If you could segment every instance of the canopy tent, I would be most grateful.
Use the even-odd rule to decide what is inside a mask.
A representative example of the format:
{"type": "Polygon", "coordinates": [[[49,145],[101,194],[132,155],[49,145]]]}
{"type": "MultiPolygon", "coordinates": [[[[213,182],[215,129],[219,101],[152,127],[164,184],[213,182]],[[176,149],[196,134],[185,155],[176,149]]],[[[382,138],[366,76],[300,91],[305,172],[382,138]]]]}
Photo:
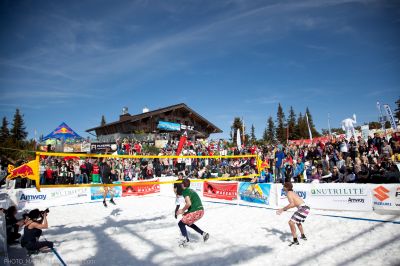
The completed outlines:
{"type": "Polygon", "coordinates": [[[68,139],[82,139],[82,137],[80,136],[73,130],[64,122],[63,122],[53,131],[42,139],[42,141],[50,139],[55,139],[64,140],[64,141],[68,139]]]}

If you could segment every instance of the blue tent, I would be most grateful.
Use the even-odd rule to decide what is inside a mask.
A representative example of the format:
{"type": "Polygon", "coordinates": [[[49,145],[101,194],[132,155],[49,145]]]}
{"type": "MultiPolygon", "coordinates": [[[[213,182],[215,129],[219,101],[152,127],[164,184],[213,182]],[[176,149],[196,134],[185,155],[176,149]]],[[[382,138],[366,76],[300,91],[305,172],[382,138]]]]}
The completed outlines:
{"type": "Polygon", "coordinates": [[[80,136],[73,130],[64,122],[63,122],[52,132],[43,138],[42,140],[53,139],[65,140],[70,139],[82,139],[82,137],[80,136]]]}

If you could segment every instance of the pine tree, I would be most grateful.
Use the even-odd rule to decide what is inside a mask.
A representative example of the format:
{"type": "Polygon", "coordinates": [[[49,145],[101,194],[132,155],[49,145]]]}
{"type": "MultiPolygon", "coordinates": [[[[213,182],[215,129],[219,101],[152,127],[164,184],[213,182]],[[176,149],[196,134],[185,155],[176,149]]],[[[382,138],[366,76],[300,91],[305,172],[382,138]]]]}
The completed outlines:
{"type": "Polygon", "coordinates": [[[268,119],[267,124],[267,129],[265,131],[265,136],[264,140],[271,143],[275,141],[275,127],[274,122],[272,117],[271,115],[268,119]]]}
{"type": "Polygon", "coordinates": [[[289,127],[289,140],[293,140],[298,139],[298,136],[296,130],[296,115],[294,111],[292,106],[291,105],[287,122],[288,129],[289,127]]]}
{"type": "Polygon", "coordinates": [[[7,117],[3,117],[2,125],[0,131],[0,143],[4,143],[9,139],[10,135],[10,133],[8,127],[8,122],[6,118],[7,117]]]}
{"type": "Polygon", "coordinates": [[[394,103],[396,103],[397,107],[395,110],[394,116],[397,118],[400,123],[400,98],[394,103]]]}
{"type": "Polygon", "coordinates": [[[296,128],[296,132],[299,138],[300,139],[304,139],[308,137],[308,131],[305,117],[303,116],[301,112],[300,112],[298,116],[296,128]]]}
{"type": "Polygon", "coordinates": [[[106,124],[106,122],[105,117],[106,116],[102,115],[101,122],[101,126],[107,125],[106,124]]]}
{"type": "Polygon", "coordinates": [[[268,139],[268,132],[266,127],[263,132],[263,136],[262,139],[263,141],[267,141],[268,139]]]}
{"type": "Polygon", "coordinates": [[[281,106],[279,102],[277,114],[276,138],[282,143],[286,142],[286,134],[285,119],[285,115],[281,106]]]}
{"type": "Polygon", "coordinates": [[[231,130],[233,130],[233,137],[232,141],[235,143],[237,139],[237,129],[241,130],[240,131],[240,138],[242,141],[242,137],[244,133],[243,130],[243,125],[242,121],[239,117],[235,117],[233,123],[231,127],[231,130]]]}
{"type": "Polygon", "coordinates": [[[319,137],[320,135],[321,134],[317,131],[313,122],[312,116],[307,106],[306,111],[306,113],[308,117],[308,120],[310,127],[313,138],[315,137],[319,137]]]}
{"type": "Polygon", "coordinates": [[[25,128],[23,119],[23,115],[21,115],[19,109],[16,109],[16,112],[14,116],[13,122],[13,126],[11,130],[11,138],[15,144],[23,141],[25,141],[26,138],[28,133],[26,132],[26,128],[25,128]]]}
{"type": "Polygon", "coordinates": [[[256,142],[255,129],[254,124],[252,124],[251,128],[251,132],[250,139],[252,144],[254,144],[256,142]]]}

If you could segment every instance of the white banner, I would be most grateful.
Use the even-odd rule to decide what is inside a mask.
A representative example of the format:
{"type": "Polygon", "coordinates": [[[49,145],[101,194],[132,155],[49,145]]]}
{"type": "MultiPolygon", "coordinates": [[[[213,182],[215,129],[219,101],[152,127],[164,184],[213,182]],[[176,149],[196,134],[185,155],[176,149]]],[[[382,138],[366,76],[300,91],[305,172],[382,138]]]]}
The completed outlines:
{"type": "MultiPolygon", "coordinates": [[[[372,201],[371,192],[367,185],[360,184],[336,183],[330,183],[328,184],[294,184],[293,189],[305,202],[308,205],[312,208],[318,209],[333,210],[367,211],[372,211],[372,201]]],[[[286,196],[282,189],[282,184],[277,185],[278,206],[281,207],[286,206],[288,203],[286,196]]]]}
{"type": "Polygon", "coordinates": [[[362,125],[361,128],[361,132],[362,138],[366,141],[368,140],[369,132],[369,125],[362,125]]]}
{"type": "MultiPolygon", "coordinates": [[[[295,183],[293,185],[293,191],[301,198],[305,201],[305,203],[311,207],[315,206],[311,206],[311,202],[309,201],[310,193],[311,193],[310,186],[312,184],[295,183]]],[[[282,184],[276,184],[276,193],[277,201],[276,201],[278,208],[283,207],[289,204],[288,199],[287,201],[286,193],[284,192],[282,184]]]]}
{"type": "Polygon", "coordinates": [[[202,196],[203,194],[203,182],[191,182],[190,184],[190,188],[197,192],[199,196],[202,196]]]}
{"type": "Polygon", "coordinates": [[[91,200],[90,188],[86,187],[79,188],[42,188],[39,193],[35,188],[25,189],[18,189],[10,191],[11,194],[10,197],[18,209],[22,209],[43,208],[53,206],[59,206],[68,204],[72,204],[90,202],[91,200]]]}
{"type": "Polygon", "coordinates": [[[379,210],[391,210],[400,211],[400,184],[378,184],[374,185],[370,185],[372,194],[373,196],[373,205],[374,209],[379,210]]]}

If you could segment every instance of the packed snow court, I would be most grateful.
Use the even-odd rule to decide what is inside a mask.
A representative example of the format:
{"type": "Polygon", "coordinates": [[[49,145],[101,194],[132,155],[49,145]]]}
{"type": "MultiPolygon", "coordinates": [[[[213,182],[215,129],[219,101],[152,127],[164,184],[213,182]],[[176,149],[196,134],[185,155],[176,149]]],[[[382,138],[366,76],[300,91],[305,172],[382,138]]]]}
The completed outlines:
{"type": "MultiPolygon", "coordinates": [[[[304,225],[308,240],[300,242],[298,246],[288,247],[291,236],[287,223],[293,213],[289,211],[277,216],[274,209],[261,205],[245,206],[226,201],[202,197],[205,213],[203,218],[196,223],[211,235],[206,244],[201,237],[192,230],[187,229],[192,242],[185,248],[178,248],[180,233],[177,224],[179,220],[174,218],[175,199],[173,192],[169,193],[161,189],[163,193],[137,197],[126,197],[116,198],[116,206],[112,205],[106,208],[98,201],[54,207],[50,209],[49,219],[49,229],[44,230],[44,238],[55,242],[56,250],[67,265],[265,265],[269,263],[276,265],[398,265],[400,261],[398,253],[400,249],[400,215],[381,215],[371,212],[341,212],[312,210],[304,225]]],[[[9,249],[10,265],[16,262],[31,265],[60,265],[59,259],[52,253],[40,254],[27,258],[19,246],[13,246],[9,249]]]]}

